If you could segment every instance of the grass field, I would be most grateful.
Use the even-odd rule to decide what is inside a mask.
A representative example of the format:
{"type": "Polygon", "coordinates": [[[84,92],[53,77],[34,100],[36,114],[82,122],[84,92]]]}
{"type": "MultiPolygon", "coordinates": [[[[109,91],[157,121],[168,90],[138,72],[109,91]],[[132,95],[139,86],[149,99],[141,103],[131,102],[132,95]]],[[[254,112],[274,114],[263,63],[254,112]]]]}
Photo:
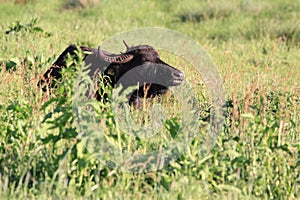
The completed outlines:
{"type": "MultiPolygon", "coordinates": [[[[235,0],[231,1],[219,0],[206,1],[156,0],[129,1],[87,0],[80,5],[74,1],[20,0],[16,1],[0,0],[0,190],[0,199],[211,199],[300,199],[300,24],[300,1],[266,0],[235,0]],[[211,151],[203,155],[199,149],[206,136],[207,117],[209,117],[210,97],[198,75],[190,68],[181,66],[185,61],[161,51],[161,58],[185,72],[186,78],[194,88],[201,111],[199,115],[199,132],[188,147],[187,151],[171,162],[169,166],[154,172],[136,173],[125,172],[116,167],[109,167],[96,159],[86,150],[78,135],[72,110],[72,98],[76,74],[66,70],[64,82],[56,95],[43,94],[36,84],[41,76],[64,49],[71,43],[95,47],[115,34],[143,27],[163,27],[178,31],[190,37],[203,47],[217,66],[224,83],[226,103],[225,126],[219,134],[211,151]]],[[[110,104],[98,105],[99,111],[96,117],[105,122],[113,145],[135,152],[156,150],[167,143],[179,129],[181,113],[177,112],[178,102],[171,100],[172,94],[153,101],[161,101],[170,117],[164,124],[164,129],[158,136],[148,141],[125,135],[119,137],[121,132],[110,109],[110,104]]],[[[135,123],[144,123],[138,116],[139,111],[133,111],[135,123]]]]}

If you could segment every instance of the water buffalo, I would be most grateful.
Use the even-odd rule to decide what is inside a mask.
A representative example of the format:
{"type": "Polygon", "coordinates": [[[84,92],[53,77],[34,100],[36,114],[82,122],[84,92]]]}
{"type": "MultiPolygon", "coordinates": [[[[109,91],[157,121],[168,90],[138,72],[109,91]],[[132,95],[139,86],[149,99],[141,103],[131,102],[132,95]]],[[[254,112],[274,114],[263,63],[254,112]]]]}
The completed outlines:
{"type": "MultiPolygon", "coordinates": [[[[109,77],[109,83],[113,88],[122,83],[124,89],[129,86],[135,86],[139,84],[139,89],[134,92],[129,98],[128,96],[129,103],[134,105],[134,107],[139,107],[141,104],[141,99],[145,97],[148,98],[152,98],[156,96],[165,94],[170,86],[177,86],[183,81],[184,75],[181,71],[173,67],[162,60],[156,50],[152,46],[146,45],[139,45],[130,47],[123,41],[126,47],[126,53],[114,54],[100,49],[81,46],[80,50],[86,54],[84,61],[85,63],[90,65],[90,75],[94,75],[100,71],[102,75],[109,77]]],[[[67,66],[66,61],[68,54],[75,59],[79,59],[76,56],[78,49],[76,46],[70,44],[54,63],[51,68],[47,70],[38,84],[38,86],[44,89],[53,87],[51,80],[54,79],[58,79],[62,78],[61,69],[67,66]]],[[[99,100],[104,97],[98,89],[94,96],[99,100]]]]}

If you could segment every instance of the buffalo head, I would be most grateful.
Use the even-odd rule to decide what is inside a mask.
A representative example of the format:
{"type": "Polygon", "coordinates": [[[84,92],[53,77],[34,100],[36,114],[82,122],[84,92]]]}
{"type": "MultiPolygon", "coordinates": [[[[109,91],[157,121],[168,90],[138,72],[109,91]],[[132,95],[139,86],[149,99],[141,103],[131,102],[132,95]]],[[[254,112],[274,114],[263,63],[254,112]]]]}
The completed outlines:
{"type": "Polygon", "coordinates": [[[125,53],[123,53],[116,55],[103,51],[99,47],[97,53],[101,58],[110,63],[104,72],[104,75],[106,75],[110,78],[112,86],[122,85],[124,89],[130,86],[134,86],[138,85],[140,86],[139,90],[135,91],[132,95],[129,100],[130,104],[134,104],[137,108],[139,105],[140,99],[144,97],[148,98],[152,98],[156,96],[161,94],[165,94],[169,86],[175,86],[179,85],[183,81],[184,75],[181,71],[173,67],[162,60],[156,50],[152,47],[148,45],[141,45],[130,47],[123,41],[127,49],[125,53]]]}

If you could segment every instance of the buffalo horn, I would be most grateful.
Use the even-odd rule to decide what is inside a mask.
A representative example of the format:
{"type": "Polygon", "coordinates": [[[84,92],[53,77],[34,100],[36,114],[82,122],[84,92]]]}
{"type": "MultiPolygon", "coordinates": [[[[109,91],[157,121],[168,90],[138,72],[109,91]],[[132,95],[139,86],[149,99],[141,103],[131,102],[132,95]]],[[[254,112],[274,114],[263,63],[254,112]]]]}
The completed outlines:
{"type": "Polygon", "coordinates": [[[130,48],[126,42],[125,41],[124,39],[123,41],[124,45],[125,45],[127,50],[131,49],[130,48]]]}
{"type": "Polygon", "coordinates": [[[110,53],[106,51],[101,50],[99,45],[98,49],[98,53],[100,56],[101,57],[106,61],[112,63],[117,63],[119,64],[126,63],[133,59],[133,55],[131,54],[121,54],[115,55],[110,53]]]}

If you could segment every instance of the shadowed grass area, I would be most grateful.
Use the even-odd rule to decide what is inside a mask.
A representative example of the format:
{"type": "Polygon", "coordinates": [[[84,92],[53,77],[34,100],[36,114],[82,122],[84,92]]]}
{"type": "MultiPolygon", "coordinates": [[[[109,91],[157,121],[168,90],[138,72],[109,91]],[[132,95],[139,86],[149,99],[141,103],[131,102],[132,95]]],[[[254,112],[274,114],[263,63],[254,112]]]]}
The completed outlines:
{"type": "MultiPolygon", "coordinates": [[[[298,1],[265,0],[203,1],[192,0],[187,2],[178,0],[155,1],[67,1],[55,0],[50,3],[46,0],[34,1],[8,1],[0,0],[0,136],[0,196],[4,199],[126,199],[269,199],[299,199],[300,183],[300,86],[299,82],[300,38],[300,5],[298,1]],[[226,93],[225,124],[215,141],[215,146],[204,156],[201,151],[208,133],[211,106],[209,93],[203,79],[187,61],[171,53],[159,50],[162,59],[185,72],[187,81],[192,85],[197,98],[199,130],[184,153],[166,167],[156,172],[139,173],[128,173],[100,162],[90,154],[79,137],[72,105],[74,92],[74,83],[78,66],[64,71],[64,78],[60,87],[52,94],[43,93],[36,85],[41,75],[47,70],[62,51],[71,43],[96,47],[114,34],[134,29],[153,26],[169,28],[183,33],[192,38],[208,52],[217,66],[224,83],[226,93]],[[80,3],[85,2],[86,6],[72,6],[74,2],[80,3]]],[[[95,116],[104,126],[107,139],[113,147],[135,153],[157,150],[167,145],[180,131],[179,127],[182,119],[182,106],[173,93],[147,102],[143,109],[133,112],[131,116],[135,124],[142,125],[149,123],[150,107],[156,103],[161,103],[168,117],[158,135],[148,140],[126,134],[121,129],[112,111],[110,102],[102,104],[93,101],[96,111],[95,116]]]]}

